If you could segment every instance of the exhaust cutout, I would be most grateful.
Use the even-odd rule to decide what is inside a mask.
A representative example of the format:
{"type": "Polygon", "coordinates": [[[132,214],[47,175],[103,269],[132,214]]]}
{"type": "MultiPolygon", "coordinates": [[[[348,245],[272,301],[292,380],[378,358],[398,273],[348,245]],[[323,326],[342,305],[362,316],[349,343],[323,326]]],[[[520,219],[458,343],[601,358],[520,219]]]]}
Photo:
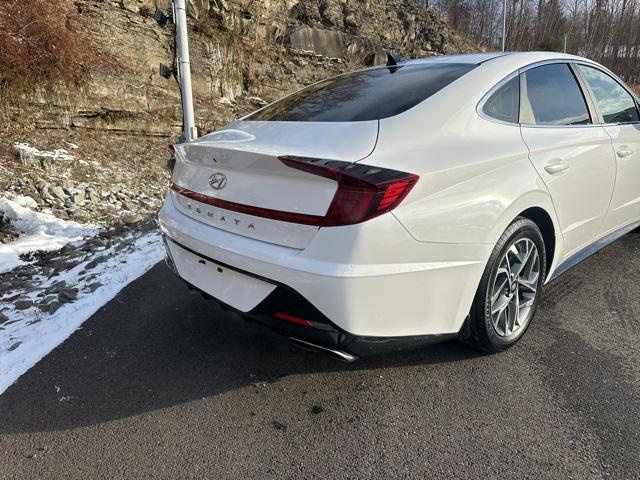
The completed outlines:
{"type": "Polygon", "coordinates": [[[293,337],[289,337],[289,340],[295,345],[306,350],[323,353],[341,361],[349,363],[355,362],[359,358],[355,356],[346,352],[341,351],[318,345],[299,339],[293,337]]]}

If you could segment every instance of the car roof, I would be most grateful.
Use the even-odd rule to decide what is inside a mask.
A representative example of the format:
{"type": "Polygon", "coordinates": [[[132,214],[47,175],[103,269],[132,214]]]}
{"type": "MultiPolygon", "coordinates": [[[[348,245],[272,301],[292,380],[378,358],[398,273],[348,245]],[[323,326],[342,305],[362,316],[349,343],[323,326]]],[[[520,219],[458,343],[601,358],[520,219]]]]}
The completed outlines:
{"type": "Polygon", "coordinates": [[[420,64],[428,62],[431,63],[444,63],[467,64],[480,64],[492,59],[510,54],[508,53],[502,52],[491,52],[487,53],[479,53],[455,55],[435,56],[409,60],[402,64],[420,64]]]}
{"type": "Polygon", "coordinates": [[[588,60],[581,57],[562,53],[552,52],[498,52],[476,53],[455,55],[435,56],[409,60],[402,64],[444,63],[467,64],[483,64],[499,58],[521,64],[534,63],[538,61],[555,59],[576,60],[588,60]]]}

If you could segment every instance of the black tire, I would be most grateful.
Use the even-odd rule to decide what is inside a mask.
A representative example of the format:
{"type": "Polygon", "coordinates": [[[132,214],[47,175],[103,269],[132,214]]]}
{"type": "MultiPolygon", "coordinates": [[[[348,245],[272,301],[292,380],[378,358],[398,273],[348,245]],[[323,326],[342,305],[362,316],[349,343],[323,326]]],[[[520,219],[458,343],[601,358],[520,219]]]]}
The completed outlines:
{"type": "MultiPolygon", "coordinates": [[[[541,295],[542,286],[546,273],[546,252],[542,235],[538,226],[530,219],[518,217],[506,230],[499,239],[488,261],[475,297],[469,319],[469,325],[466,342],[475,347],[487,352],[494,353],[506,350],[517,343],[527,330],[536,311],[541,295]],[[508,336],[504,331],[501,336],[494,326],[491,311],[491,294],[498,270],[509,248],[517,242],[526,238],[531,240],[537,248],[539,259],[539,267],[540,271],[533,303],[520,327],[508,336]]],[[[507,328],[503,329],[508,332],[507,328]]]]}

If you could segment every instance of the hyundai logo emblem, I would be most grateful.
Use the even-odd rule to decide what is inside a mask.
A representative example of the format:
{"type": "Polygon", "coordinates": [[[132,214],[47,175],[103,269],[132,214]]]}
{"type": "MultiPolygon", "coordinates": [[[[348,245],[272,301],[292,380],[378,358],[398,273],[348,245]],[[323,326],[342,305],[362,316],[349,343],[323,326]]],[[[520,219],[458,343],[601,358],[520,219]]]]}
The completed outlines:
{"type": "Polygon", "coordinates": [[[227,178],[226,175],[220,172],[215,172],[217,173],[212,174],[209,179],[209,185],[214,189],[218,190],[222,189],[226,186],[227,182],[227,178]]]}

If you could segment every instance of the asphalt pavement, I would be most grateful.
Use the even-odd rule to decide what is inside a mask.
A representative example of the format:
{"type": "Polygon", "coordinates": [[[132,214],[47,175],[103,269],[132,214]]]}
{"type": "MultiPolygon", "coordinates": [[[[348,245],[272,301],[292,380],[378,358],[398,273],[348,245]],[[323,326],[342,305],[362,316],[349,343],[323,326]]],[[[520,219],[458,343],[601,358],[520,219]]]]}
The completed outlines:
{"type": "Polygon", "coordinates": [[[541,308],[526,336],[516,347],[499,355],[485,355],[454,342],[348,364],[297,348],[269,331],[224,312],[185,287],[161,264],[127,287],[73,335],[0,396],[0,479],[174,479],[361,478],[640,479],[640,234],[630,234],[573,269],[546,288],[541,308]]]}

